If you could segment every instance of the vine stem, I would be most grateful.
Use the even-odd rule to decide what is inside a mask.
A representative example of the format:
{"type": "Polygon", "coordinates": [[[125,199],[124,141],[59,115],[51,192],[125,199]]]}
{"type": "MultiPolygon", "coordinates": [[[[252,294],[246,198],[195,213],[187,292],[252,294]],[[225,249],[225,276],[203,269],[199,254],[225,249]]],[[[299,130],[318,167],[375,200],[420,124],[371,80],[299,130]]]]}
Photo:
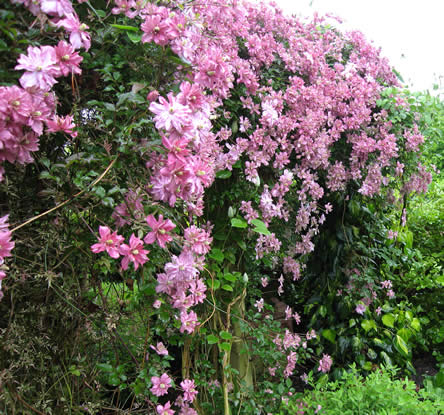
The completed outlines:
{"type": "Polygon", "coordinates": [[[85,189],[75,194],[75,195],[61,203],[46,211],[40,214],[29,219],[23,223],[13,228],[10,232],[14,232],[17,230],[54,211],[66,205],[72,201],[77,198],[101,181],[117,161],[118,157],[116,157],[108,166],[102,174],[93,182],[85,189]]]}

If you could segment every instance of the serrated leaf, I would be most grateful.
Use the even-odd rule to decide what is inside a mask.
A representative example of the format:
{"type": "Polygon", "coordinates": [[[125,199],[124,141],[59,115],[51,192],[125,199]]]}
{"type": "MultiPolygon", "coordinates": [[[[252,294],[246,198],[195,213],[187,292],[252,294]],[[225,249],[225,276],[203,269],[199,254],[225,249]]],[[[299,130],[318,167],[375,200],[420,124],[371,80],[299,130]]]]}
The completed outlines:
{"type": "Polygon", "coordinates": [[[241,219],[236,218],[232,218],[231,221],[231,225],[232,227],[241,228],[246,228],[248,226],[247,222],[241,219]]]}
{"type": "Polygon", "coordinates": [[[227,340],[231,340],[233,336],[232,335],[232,334],[226,331],[220,331],[220,333],[219,334],[222,339],[227,340]]]}

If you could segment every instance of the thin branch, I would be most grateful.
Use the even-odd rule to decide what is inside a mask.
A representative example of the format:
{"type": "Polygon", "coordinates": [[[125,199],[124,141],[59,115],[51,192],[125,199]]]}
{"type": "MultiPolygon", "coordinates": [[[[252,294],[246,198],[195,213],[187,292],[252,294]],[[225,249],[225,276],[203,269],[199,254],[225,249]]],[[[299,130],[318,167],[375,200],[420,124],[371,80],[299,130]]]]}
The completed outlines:
{"type": "Polygon", "coordinates": [[[14,232],[17,230],[54,211],[66,205],[87,191],[101,181],[113,166],[118,158],[116,157],[108,166],[104,172],[93,182],[85,189],[84,189],[65,201],[46,211],[38,215],[31,218],[25,222],[17,226],[10,231],[14,232]]]}

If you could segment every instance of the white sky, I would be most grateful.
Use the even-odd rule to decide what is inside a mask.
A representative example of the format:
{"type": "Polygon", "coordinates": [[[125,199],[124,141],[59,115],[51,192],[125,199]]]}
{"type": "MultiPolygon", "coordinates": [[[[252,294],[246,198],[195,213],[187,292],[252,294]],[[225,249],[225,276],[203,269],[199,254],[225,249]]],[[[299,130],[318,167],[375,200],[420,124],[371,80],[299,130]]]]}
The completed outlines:
{"type": "Polygon", "coordinates": [[[439,83],[444,88],[444,0],[278,0],[274,1],[288,14],[296,14],[310,18],[316,10],[319,14],[332,13],[343,19],[343,30],[357,29],[364,33],[367,39],[373,42],[374,46],[382,48],[382,55],[387,57],[392,65],[400,72],[406,84],[414,90],[432,89],[433,84],[439,83]]]}

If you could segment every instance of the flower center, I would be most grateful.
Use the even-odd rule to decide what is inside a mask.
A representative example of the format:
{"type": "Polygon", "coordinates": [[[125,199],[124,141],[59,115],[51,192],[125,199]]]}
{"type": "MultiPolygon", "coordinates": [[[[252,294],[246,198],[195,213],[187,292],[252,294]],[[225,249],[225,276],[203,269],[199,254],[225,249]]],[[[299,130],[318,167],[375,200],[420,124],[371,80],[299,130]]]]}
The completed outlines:
{"type": "Polygon", "coordinates": [[[113,240],[112,239],[108,239],[106,242],[106,245],[110,246],[113,245],[113,240]]]}
{"type": "Polygon", "coordinates": [[[12,101],[12,105],[15,107],[21,106],[20,105],[20,101],[16,100],[14,101],[12,101]]]}
{"type": "Polygon", "coordinates": [[[158,232],[163,235],[164,233],[165,235],[166,231],[165,229],[159,229],[159,231],[158,232]]]}
{"type": "Polygon", "coordinates": [[[68,61],[69,60],[69,56],[70,55],[66,54],[62,56],[62,60],[64,61],[68,61]]]}
{"type": "Polygon", "coordinates": [[[139,250],[135,249],[133,251],[132,249],[132,254],[136,256],[137,255],[139,254],[139,250]]]}

